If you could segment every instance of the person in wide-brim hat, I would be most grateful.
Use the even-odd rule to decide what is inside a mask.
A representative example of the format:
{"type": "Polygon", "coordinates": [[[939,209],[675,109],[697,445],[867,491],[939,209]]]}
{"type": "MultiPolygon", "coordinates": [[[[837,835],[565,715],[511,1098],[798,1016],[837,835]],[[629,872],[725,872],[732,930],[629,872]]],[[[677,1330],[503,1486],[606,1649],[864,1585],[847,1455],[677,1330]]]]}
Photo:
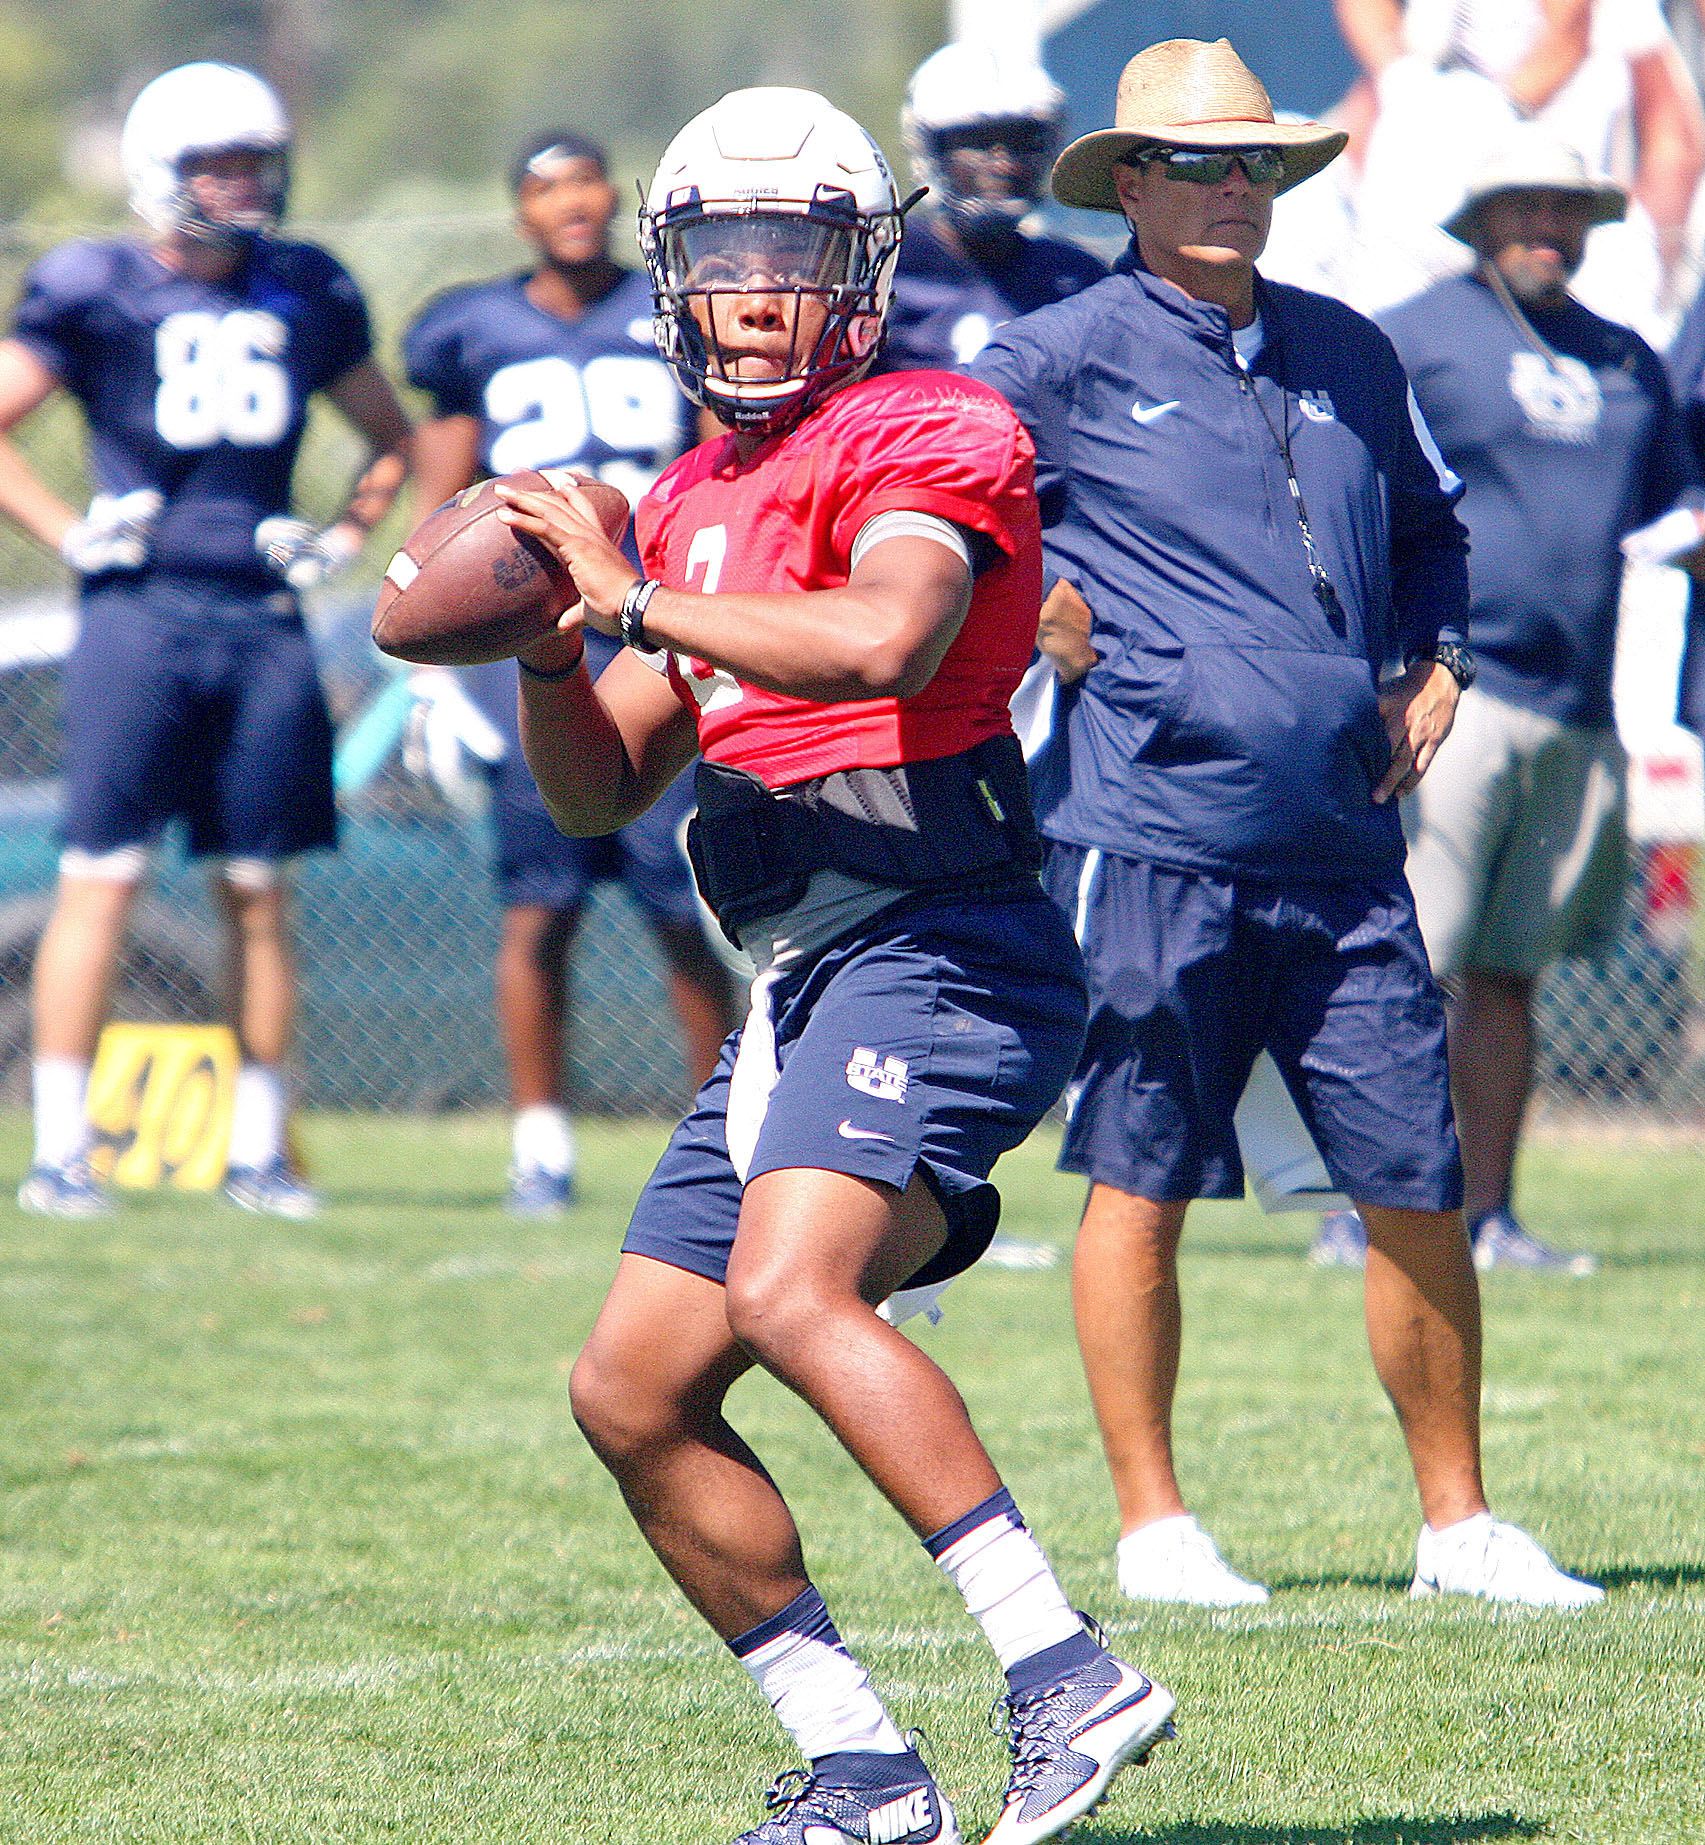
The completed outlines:
{"type": "Polygon", "coordinates": [[[1476,248],[1483,207],[1491,199],[1510,193],[1552,193],[1581,201],[1589,228],[1624,219],[1628,194],[1613,182],[1591,176],[1579,151],[1541,126],[1524,124],[1490,155],[1457,209],[1441,228],[1458,240],[1476,248]]]}
{"type": "Polygon", "coordinates": [[[1277,122],[1268,91],[1226,40],[1208,41],[1179,38],[1153,44],[1127,62],[1118,84],[1114,126],[1079,137],[1064,150],[1053,167],[1051,186],[1056,199],[1067,206],[1121,213],[1112,169],[1143,145],[1212,151],[1245,147],[1276,148],[1284,156],[1284,172],[1276,187],[1282,193],[1324,168],[1347,145],[1347,134],[1317,122],[1277,122]]]}

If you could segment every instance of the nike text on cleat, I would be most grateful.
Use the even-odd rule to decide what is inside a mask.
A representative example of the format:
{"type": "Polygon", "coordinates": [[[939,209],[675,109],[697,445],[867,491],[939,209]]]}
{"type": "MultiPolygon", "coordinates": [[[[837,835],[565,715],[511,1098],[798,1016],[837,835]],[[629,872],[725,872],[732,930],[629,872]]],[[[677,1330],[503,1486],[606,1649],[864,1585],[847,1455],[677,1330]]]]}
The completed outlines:
{"type": "Polygon", "coordinates": [[[1577,1611],[1604,1599],[1603,1587],[1563,1572],[1533,1538],[1518,1527],[1494,1519],[1485,1512],[1438,1531],[1424,1525],[1416,1545],[1416,1573],[1409,1592],[1413,1600],[1440,1594],[1462,1594],[1500,1603],[1577,1611]]]}
{"type": "Polygon", "coordinates": [[[1180,400],[1171,400],[1152,406],[1145,406],[1139,402],[1133,405],[1131,413],[1133,419],[1143,426],[1154,423],[1179,406],[1180,400]]]}
{"type": "Polygon", "coordinates": [[[1213,1540],[1189,1514],[1181,1514],[1147,1524],[1121,1538],[1115,1551],[1120,1591],[1135,1600],[1219,1607],[1262,1604],[1270,1598],[1267,1588],[1240,1576],[1226,1563],[1213,1540]]]}
{"type": "Polygon", "coordinates": [[[770,1817],[735,1841],[735,1845],[961,1845],[953,1813],[929,1777],[897,1786],[871,1787],[828,1784],[802,1768],[782,1774],[764,1796],[770,1817]]]}
{"type": "Polygon", "coordinates": [[[839,1123],[837,1131],[840,1137],[851,1141],[862,1140],[893,1142],[895,1136],[880,1131],[866,1130],[855,1127],[850,1120],[844,1119],[839,1123]]]}
{"type": "Polygon", "coordinates": [[[1173,1734],[1174,1697],[1167,1689],[1105,1652],[1056,1685],[999,1699],[994,1711],[1005,1713],[1012,1770],[1001,1814],[984,1845],[1031,1845],[1056,1837],[1101,1803],[1115,1774],[1125,1765],[1143,1763],[1156,1743],[1173,1734]]]}

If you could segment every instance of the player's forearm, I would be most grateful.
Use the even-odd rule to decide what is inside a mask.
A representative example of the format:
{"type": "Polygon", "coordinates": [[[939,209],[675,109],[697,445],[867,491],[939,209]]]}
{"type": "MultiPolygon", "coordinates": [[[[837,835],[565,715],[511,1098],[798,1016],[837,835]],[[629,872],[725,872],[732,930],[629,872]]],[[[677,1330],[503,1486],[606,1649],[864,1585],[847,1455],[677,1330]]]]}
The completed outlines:
{"type": "Polygon", "coordinates": [[[1657,231],[1666,274],[1680,254],[1687,215],[1705,160],[1705,114],[1673,48],[1666,47],[1631,62],[1638,133],[1638,164],[1632,191],[1649,214],[1657,231]]]}
{"type": "Polygon", "coordinates": [[[67,531],[78,521],[77,511],[41,482],[13,442],[0,436],[0,514],[46,548],[57,553],[67,531]]]}
{"type": "MultiPolygon", "coordinates": [[[[544,678],[520,671],[519,722],[524,754],[552,819],[561,831],[571,837],[598,836],[616,831],[646,811],[691,758],[694,746],[693,726],[659,677],[646,687],[666,702],[670,718],[661,726],[642,721],[629,737],[596,690],[581,651],[580,661],[565,676],[544,678]]],[[[553,675],[563,673],[565,660],[573,660],[574,641],[562,634],[528,651],[541,667],[553,675]]]]}
{"type": "Polygon", "coordinates": [[[849,586],[832,590],[778,594],[657,592],[645,614],[645,632],[652,644],[697,657],[761,689],[823,703],[912,695],[927,686],[946,648],[918,624],[898,616],[888,600],[849,586]]]}
{"type": "Polygon", "coordinates": [[[401,446],[374,457],[354,484],[344,510],[332,523],[347,529],[362,542],[387,514],[410,470],[407,446],[401,446]]]}

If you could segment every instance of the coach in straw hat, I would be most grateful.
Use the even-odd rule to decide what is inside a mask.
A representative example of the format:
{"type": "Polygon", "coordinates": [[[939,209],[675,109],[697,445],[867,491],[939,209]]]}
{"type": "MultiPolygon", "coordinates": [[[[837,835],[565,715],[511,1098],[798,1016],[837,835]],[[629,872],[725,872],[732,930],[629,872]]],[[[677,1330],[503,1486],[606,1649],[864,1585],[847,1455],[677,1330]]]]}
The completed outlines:
{"type": "Polygon", "coordinates": [[[1478,1453],[1479,1301],[1464,1231],[1440,1006],[1406,886],[1396,801],[1425,773],[1467,680],[1465,536],[1452,508],[1460,489],[1411,415],[1405,375],[1384,335],[1338,301],[1266,282],[1256,271],[1277,193],[1335,158],[1345,137],[1318,123],[1277,123],[1266,91],[1228,43],[1179,39],[1149,47],[1124,69],[1112,128],[1079,139],[1061,154],[1051,182],[1060,201],[1123,215],[1133,238],[1108,280],[1000,329],[971,369],[1008,396],[1034,437],[1051,577],[1043,645],[1062,663],[1052,735],[1032,766],[1052,894],[1079,926],[1094,1008],[1060,1163],[1090,1179],[1073,1283],[1079,1335],[1120,1507],[1119,1582],[1131,1597],[1219,1605],[1266,1600],[1267,1590],[1235,1573],[1186,1509],[1171,1462],[1170,1419],[1181,1337],[1175,1258],[1189,1200],[1244,1191],[1234,1112],[1259,1054],[1269,1053],[1336,1189],[1358,1203],[1368,1228],[1367,1317],[1376,1368],[1396,1407],[1421,1495],[1416,1592],[1454,1591],[1555,1607],[1597,1598],[1486,1507],[1478,1453]]]}
{"type": "Polygon", "coordinates": [[[1476,251],[1473,272],[1444,279],[1384,317],[1428,423],[1466,491],[1460,508],[1473,542],[1471,626],[1481,679],[1463,698],[1454,731],[1412,804],[1408,871],[1433,968],[1453,989],[1450,1041],[1466,1173],[1466,1210],[1477,1265],[1584,1275],[1597,1266],[1589,1254],[1551,1249],[1525,1229],[1512,1207],[1515,1159],[1532,1071],[1534,983],[1559,956],[1604,959],[1617,937],[1623,907],[1625,762],[1613,719],[1612,673],[1624,551],[1658,556],[1698,544],[1701,526],[1692,511],[1673,508],[1695,473],[1661,360],[1631,329],[1591,313],[1567,292],[1592,227],[1621,217],[1626,199],[1545,128],[1528,125],[1492,155],[1445,228],[1476,251]]]}

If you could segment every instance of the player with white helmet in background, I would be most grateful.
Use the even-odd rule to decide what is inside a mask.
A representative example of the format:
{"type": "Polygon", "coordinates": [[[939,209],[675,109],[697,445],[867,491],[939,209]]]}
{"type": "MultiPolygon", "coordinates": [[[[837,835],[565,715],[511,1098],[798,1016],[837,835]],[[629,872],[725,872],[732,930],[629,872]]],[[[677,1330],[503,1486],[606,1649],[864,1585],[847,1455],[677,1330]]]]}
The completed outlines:
{"type": "Polygon", "coordinates": [[[252,72],[214,62],[168,70],[138,95],[121,134],[121,160],[132,204],[151,237],[75,240],[47,254],[27,276],[11,333],[0,345],[0,513],[62,557],[80,578],[80,630],[65,676],[65,844],[54,908],[37,952],[33,988],[36,1153],[18,1197],[27,1210],[85,1217],[109,1208],[88,1164],[87,1081],[128,914],[162,828],[182,820],[192,855],[208,857],[233,969],[232,1015],[242,1053],[226,1193],[243,1207],[300,1218],[318,1206],[287,1160],[285,1072],[295,994],[283,863],[295,853],[335,844],[330,727],[298,596],[354,556],[402,483],[410,431],[391,389],[372,362],[367,312],[352,278],[322,249],[273,236],[286,201],[291,130],[281,100],[252,72]],[[363,439],[369,455],[344,511],[324,530],[294,516],[289,491],[310,397],[322,391],[363,439]],[[83,518],[37,478],[8,433],[61,389],[84,411],[96,492],[83,518]]]}
{"type": "Polygon", "coordinates": [[[639,575],[576,494],[505,492],[508,521],[557,553],[584,599],[522,657],[522,738],[546,803],[565,832],[600,833],[640,812],[701,748],[691,845],[702,892],[759,969],[751,1009],[638,1200],[614,1283],[570,1382],[574,1412],[667,1571],[749,1671],[807,1760],[771,1789],[768,1816],[741,1845],[957,1845],[953,1812],[832,1624],[778,1489],[723,1413],[729,1388],[757,1364],[813,1406],[963,1594],[1004,1668],[1012,1772],[991,1840],[1020,1845],[1058,1836],[1170,1729],[1171,1694],[1108,1654],[1072,1610],[941,1370],[894,1326],[916,1299],[977,1259],[999,1218],[991,1167],[1053,1104],[1081,1040],[1084,988],[1071,934],[1036,882],[1038,851],[1007,701],[1032,651],[1042,565],[1030,442],[997,393],[939,371],[868,377],[881,338],[903,212],[881,153],[859,126],[812,92],[772,88],[735,92],[687,125],[666,151],[641,216],[663,350],[685,388],[732,429],[673,463],[638,507],[639,575]],[[585,629],[620,636],[627,648],[592,685],[582,659],[585,629]]]}
{"type": "Polygon", "coordinates": [[[1040,205],[1064,124],[1065,95],[1034,60],[986,44],[958,42],[941,47],[919,67],[910,81],[901,117],[902,137],[917,183],[927,188],[927,197],[909,219],[895,279],[895,301],[881,367],[890,370],[957,367],[970,363],[999,324],[1075,293],[1106,274],[1101,261],[1071,242],[1026,231],[1024,222],[1040,205]]]}

